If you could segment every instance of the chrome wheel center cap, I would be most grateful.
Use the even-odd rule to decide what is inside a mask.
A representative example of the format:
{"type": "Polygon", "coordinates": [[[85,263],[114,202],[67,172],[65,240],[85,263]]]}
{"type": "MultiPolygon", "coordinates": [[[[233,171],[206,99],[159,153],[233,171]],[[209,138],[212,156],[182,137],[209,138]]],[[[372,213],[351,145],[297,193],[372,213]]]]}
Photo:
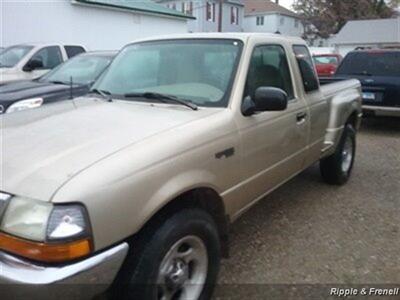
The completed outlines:
{"type": "Polygon", "coordinates": [[[166,281],[167,285],[170,289],[175,290],[181,288],[185,283],[185,282],[189,280],[189,269],[187,264],[182,260],[176,260],[171,267],[170,271],[169,272],[166,276],[166,281]]]}

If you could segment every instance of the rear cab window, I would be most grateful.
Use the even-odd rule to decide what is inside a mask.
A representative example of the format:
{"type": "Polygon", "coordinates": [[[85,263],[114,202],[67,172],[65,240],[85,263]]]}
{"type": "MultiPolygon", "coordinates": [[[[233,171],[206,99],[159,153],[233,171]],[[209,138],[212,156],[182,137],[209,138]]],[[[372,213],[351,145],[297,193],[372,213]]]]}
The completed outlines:
{"type": "Polygon", "coordinates": [[[68,45],[64,47],[68,58],[71,58],[79,54],[86,52],[84,48],[81,46],[68,45]]]}
{"type": "Polygon", "coordinates": [[[316,71],[314,66],[312,57],[307,47],[303,45],[293,45],[293,49],[300,71],[302,77],[303,85],[305,92],[308,93],[313,92],[319,90],[319,82],[316,71]]]}

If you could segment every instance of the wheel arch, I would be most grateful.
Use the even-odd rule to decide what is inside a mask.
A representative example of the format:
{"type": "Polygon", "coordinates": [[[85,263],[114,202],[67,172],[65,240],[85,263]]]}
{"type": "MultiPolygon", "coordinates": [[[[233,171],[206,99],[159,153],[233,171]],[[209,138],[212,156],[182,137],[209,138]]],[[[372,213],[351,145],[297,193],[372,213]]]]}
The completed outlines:
{"type": "Polygon", "coordinates": [[[199,186],[187,190],[180,193],[164,203],[164,205],[154,211],[144,224],[134,236],[139,236],[146,233],[148,228],[153,228],[162,222],[171,215],[181,210],[191,208],[196,208],[201,209],[210,214],[216,224],[220,239],[221,245],[221,252],[224,257],[228,257],[229,255],[228,237],[229,229],[229,218],[225,210],[225,206],[223,200],[216,190],[207,186],[199,186]]]}

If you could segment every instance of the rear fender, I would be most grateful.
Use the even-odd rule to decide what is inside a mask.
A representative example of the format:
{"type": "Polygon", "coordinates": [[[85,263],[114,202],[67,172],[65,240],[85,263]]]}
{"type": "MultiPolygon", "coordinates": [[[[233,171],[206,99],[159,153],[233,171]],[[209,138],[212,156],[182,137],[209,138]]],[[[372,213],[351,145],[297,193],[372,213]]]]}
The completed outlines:
{"type": "Polygon", "coordinates": [[[334,152],[338,144],[344,128],[346,124],[352,116],[355,116],[355,123],[356,129],[358,129],[362,115],[361,100],[361,90],[359,86],[354,88],[344,90],[333,96],[330,102],[330,113],[328,126],[326,132],[324,143],[324,147],[322,151],[322,156],[328,156],[334,152]]]}

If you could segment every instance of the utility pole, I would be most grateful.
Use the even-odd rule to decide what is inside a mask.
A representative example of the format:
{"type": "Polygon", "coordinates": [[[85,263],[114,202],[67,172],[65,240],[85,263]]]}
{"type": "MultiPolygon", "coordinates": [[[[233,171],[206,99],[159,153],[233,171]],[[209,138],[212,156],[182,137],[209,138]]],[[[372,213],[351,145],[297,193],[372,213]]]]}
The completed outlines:
{"type": "Polygon", "coordinates": [[[222,32],[222,26],[223,10],[223,4],[224,0],[219,0],[219,10],[218,27],[218,32],[222,32]]]}

